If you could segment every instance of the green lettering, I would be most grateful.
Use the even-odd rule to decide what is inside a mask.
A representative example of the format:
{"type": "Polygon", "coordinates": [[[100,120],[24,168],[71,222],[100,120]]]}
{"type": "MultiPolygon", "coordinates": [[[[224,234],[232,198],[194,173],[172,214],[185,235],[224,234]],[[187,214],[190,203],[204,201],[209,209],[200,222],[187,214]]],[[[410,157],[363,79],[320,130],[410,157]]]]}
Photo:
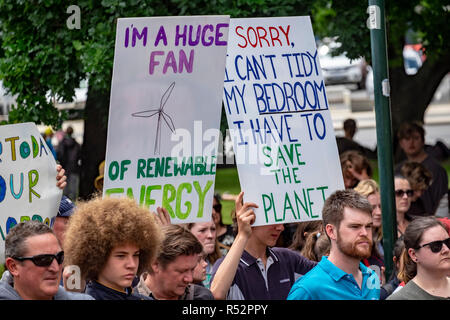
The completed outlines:
{"type": "Polygon", "coordinates": [[[305,165],[305,162],[302,162],[300,159],[301,154],[298,150],[298,148],[302,145],[300,144],[295,144],[295,148],[297,159],[298,166],[299,165],[305,165]]]}
{"type": "Polygon", "coordinates": [[[127,197],[131,199],[134,199],[134,196],[133,191],[131,187],[127,188],[127,197]]]}
{"type": "Polygon", "coordinates": [[[321,186],[323,187],[318,187],[315,189],[320,190],[321,190],[323,199],[324,202],[326,200],[326,196],[325,195],[324,190],[328,189],[328,186],[321,186]]]}
{"type": "Polygon", "coordinates": [[[176,158],[174,158],[174,175],[177,176],[178,174],[183,175],[184,169],[185,164],[183,160],[181,163],[181,165],[178,164],[178,159],[176,158]]]}
{"type": "Polygon", "coordinates": [[[205,187],[204,191],[202,191],[201,187],[198,181],[194,181],[193,183],[194,187],[197,192],[199,198],[199,202],[197,216],[198,218],[203,217],[204,201],[207,193],[213,184],[213,182],[212,180],[208,180],[205,187]]]}
{"type": "Polygon", "coordinates": [[[119,175],[119,163],[116,161],[112,161],[110,164],[108,171],[108,174],[111,181],[114,181],[119,175]]]}
{"type": "Polygon", "coordinates": [[[154,158],[150,158],[148,159],[147,160],[147,166],[146,175],[147,179],[149,177],[154,177],[154,175],[150,172],[153,167],[152,167],[151,163],[155,161],[155,159],[154,158]]]}
{"type": "Polygon", "coordinates": [[[110,188],[105,190],[105,194],[106,196],[110,196],[111,194],[115,194],[124,193],[124,188],[110,188]]]}
{"type": "Polygon", "coordinates": [[[33,154],[33,158],[36,158],[39,152],[39,146],[35,137],[33,136],[31,136],[32,144],[33,154]]]}
{"type": "Polygon", "coordinates": [[[269,163],[264,162],[264,166],[268,167],[272,166],[273,162],[272,158],[270,156],[271,152],[271,148],[267,146],[264,146],[262,149],[263,154],[268,158],[269,162],[269,163]],[[267,150],[267,154],[266,152],[267,150]]]}
{"type": "Polygon", "coordinates": [[[40,198],[40,196],[37,192],[32,189],[38,182],[39,178],[39,174],[37,170],[30,170],[28,174],[29,188],[29,201],[31,204],[32,200],[32,195],[33,193],[36,197],[40,198]],[[34,179],[33,177],[34,174],[34,179]]]}
{"type": "Polygon", "coordinates": [[[203,157],[201,156],[197,156],[196,158],[195,156],[195,160],[194,173],[196,175],[203,175],[205,170],[205,165],[203,163],[203,157]]]}
{"type": "Polygon", "coordinates": [[[315,203],[311,201],[310,198],[309,192],[315,189],[313,188],[307,188],[307,193],[309,209],[310,215],[311,213],[311,218],[315,218],[320,216],[316,215],[314,215],[312,209],[312,205],[315,203]]]}
{"type": "Polygon", "coordinates": [[[130,160],[123,160],[122,162],[121,160],[121,165],[120,180],[123,180],[124,176],[124,173],[128,170],[127,167],[131,162],[130,160]]]}
{"type": "Polygon", "coordinates": [[[288,156],[288,157],[292,164],[293,164],[294,151],[293,150],[293,144],[290,144],[289,146],[289,150],[287,149],[287,145],[283,145],[283,147],[285,151],[288,156]]]}
{"type": "Polygon", "coordinates": [[[285,160],[282,151],[281,153],[281,149],[282,148],[278,147],[277,156],[277,161],[276,165],[278,166],[279,165],[279,161],[280,159],[283,160],[285,167],[287,164],[285,160]]]}
{"type": "Polygon", "coordinates": [[[145,176],[144,170],[146,165],[146,160],[144,159],[138,159],[137,166],[137,179],[142,178],[140,177],[145,177],[145,176]]]}
{"type": "Polygon", "coordinates": [[[173,174],[169,172],[169,170],[171,167],[169,162],[174,158],[170,157],[166,157],[165,160],[165,172],[164,176],[167,177],[171,177],[172,175],[173,174]]]}
{"type": "Polygon", "coordinates": [[[146,189],[145,185],[141,185],[140,192],[140,198],[139,202],[140,206],[143,206],[145,198],[146,190],[146,189]]]}
{"type": "Polygon", "coordinates": [[[296,205],[297,211],[299,214],[299,218],[300,216],[299,203],[303,209],[303,211],[308,215],[306,216],[310,217],[308,208],[307,203],[306,194],[304,188],[303,190],[303,195],[304,201],[302,202],[300,198],[298,196],[296,192],[294,190],[294,194],[296,205]]]}
{"type": "Polygon", "coordinates": [[[175,200],[176,194],[176,190],[174,186],[170,184],[165,184],[163,190],[162,205],[169,213],[171,217],[171,218],[175,218],[175,214],[171,204],[172,201],[175,200]]]}
{"type": "Polygon", "coordinates": [[[32,219],[33,221],[37,221],[42,222],[43,220],[41,216],[39,215],[33,215],[32,219]]]}
{"type": "Polygon", "coordinates": [[[192,185],[189,183],[183,183],[181,184],[180,184],[177,190],[176,199],[176,213],[178,218],[183,220],[187,218],[189,215],[192,208],[192,206],[191,202],[187,201],[184,203],[186,207],[187,208],[185,212],[181,212],[181,201],[183,188],[187,190],[187,193],[191,193],[192,189],[192,185]]]}
{"type": "Polygon", "coordinates": [[[162,176],[164,176],[164,158],[156,158],[155,167],[155,177],[162,176]]]}
{"type": "Polygon", "coordinates": [[[151,207],[149,206],[154,204],[157,202],[153,199],[151,199],[151,194],[152,190],[159,190],[161,189],[161,185],[150,185],[152,186],[147,186],[146,192],[145,199],[144,207],[147,208],[151,207]]]}
{"type": "Polygon", "coordinates": [[[283,220],[285,220],[286,212],[287,209],[291,209],[290,210],[295,219],[298,219],[293,209],[290,199],[288,195],[288,193],[286,193],[285,196],[284,207],[283,216],[283,220]]]}
{"type": "MultiPolygon", "coordinates": [[[[267,224],[269,222],[268,217],[268,212],[272,207],[273,202],[271,197],[265,194],[262,194],[262,198],[265,215],[266,221],[267,224]],[[269,201],[269,206],[266,206],[266,199],[270,200],[269,201]]],[[[274,210],[275,212],[275,207],[274,210]]]]}

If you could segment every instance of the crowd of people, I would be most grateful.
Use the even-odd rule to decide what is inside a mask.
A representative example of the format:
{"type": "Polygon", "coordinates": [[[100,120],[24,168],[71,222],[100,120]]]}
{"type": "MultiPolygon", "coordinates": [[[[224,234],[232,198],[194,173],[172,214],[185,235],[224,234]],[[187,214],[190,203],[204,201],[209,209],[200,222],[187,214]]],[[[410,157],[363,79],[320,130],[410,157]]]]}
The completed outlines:
{"type": "MultiPolygon", "coordinates": [[[[256,202],[243,202],[244,190],[236,197],[232,226],[223,224],[221,199],[219,195],[214,195],[211,221],[178,225],[172,224],[168,210],[158,207],[155,213],[141,207],[133,199],[100,197],[74,203],[70,197],[63,196],[52,228],[38,221],[21,222],[9,231],[5,241],[5,270],[0,281],[0,299],[49,300],[344,300],[450,300],[450,225],[448,215],[448,179],[446,171],[424,151],[424,132],[422,127],[414,122],[400,127],[398,138],[407,158],[395,168],[395,213],[382,212],[379,186],[373,178],[370,162],[360,150],[346,150],[341,153],[341,165],[346,189],[336,191],[326,198],[322,211],[322,220],[295,223],[254,226],[256,202]],[[384,278],[383,218],[386,214],[396,217],[398,239],[394,245],[393,262],[395,267],[389,279],[384,278]],[[286,233],[288,241],[280,241],[286,233]]],[[[66,187],[68,178],[62,168],[58,165],[57,184],[62,190],[66,187]]]]}

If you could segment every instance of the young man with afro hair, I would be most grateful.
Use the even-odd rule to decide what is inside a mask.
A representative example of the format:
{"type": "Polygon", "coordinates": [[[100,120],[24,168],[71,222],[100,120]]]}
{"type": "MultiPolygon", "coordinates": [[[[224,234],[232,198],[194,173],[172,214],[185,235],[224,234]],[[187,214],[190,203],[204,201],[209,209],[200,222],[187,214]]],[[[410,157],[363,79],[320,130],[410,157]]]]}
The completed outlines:
{"type": "Polygon", "coordinates": [[[86,292],[97,300],[138,300],[150,298],[132,292],[132,283],[136,276],[147,270],[158,253],[162,238],[160,228],[150,211],[139,206],[134,200],[126,198],[97,198],[77,205],[77,209],[70,221],[65,240],[65,249],[67,265],[77,265],[80,269],[81,277],[87,280],[86,292]]]}

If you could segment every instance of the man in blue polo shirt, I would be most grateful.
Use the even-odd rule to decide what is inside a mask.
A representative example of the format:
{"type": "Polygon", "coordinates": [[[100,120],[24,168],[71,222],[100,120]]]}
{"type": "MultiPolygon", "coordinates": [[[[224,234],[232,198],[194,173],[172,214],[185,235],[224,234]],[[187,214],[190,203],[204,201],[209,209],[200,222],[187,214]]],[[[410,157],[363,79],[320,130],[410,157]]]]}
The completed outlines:
{"type": "Polygon", "coordinates": [[[269,225],[252,227],[255,217],[253,209],[258,205],[250,202],[242,204],[243,192],[241,192],[236,201],[236,215],[238,226],[238,233],[227,255],[216,262],[213,268],[213,275],[211,283],[211,291],[216,299],[241,300],[285,300],[292,286],[297,278],[311,270],[317,263],[309,260],[297,253],[287,248],[271,248],[276,244],[277,240],[284,228],[282,224],[269,225]]]}
{"type": "Polygon", "coordinates": [[[304,276],[296,281],[289,293],[288,300],[378,300],[380,293],[380,281],[376,273],[362,264],[361,259],[370,257],[372,246],[372,218],[371,214],[372,208],[367,199],[351,189],[333,193],[325,202],[322,214],[325,230],[331,242],[330,257],[323,257],[319,264],[304,276]]]}

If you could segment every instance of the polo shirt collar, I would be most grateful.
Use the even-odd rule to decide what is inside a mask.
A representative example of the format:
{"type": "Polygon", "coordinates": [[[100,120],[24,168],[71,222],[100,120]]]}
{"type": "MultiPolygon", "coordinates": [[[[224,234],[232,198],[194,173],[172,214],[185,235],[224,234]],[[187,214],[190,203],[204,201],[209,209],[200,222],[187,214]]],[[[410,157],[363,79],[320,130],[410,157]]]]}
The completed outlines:
{"type": "MultiPolygon", "coordinates": [[[[241,257],[240,261],[246,265],[247,266],[249,266],[256,263],[257,262],[257,258],[254,257],[245,250],[244,251],[241,257]]],[[[278,262],[279,260],[275,253],[271,248],[267,247],[266,251],[266,255],[274,260],[274,262],[278,262]]]]}
{"type": "MultiPolygon", "coordinates": [[[[339,268],[334,265],[333,263],[328,260],[328,257],[324,256],[323,255],[322,259],[319,264],[323,270],[329,274],[335,281],[339,281],[342,278],[348,275],[348,274],[339,268]]],[[[363,275],[363,277],[370,274],[369,270],[368,269],[364,264],[360,263],[359,268],[361,271],[363,275]]]]}

